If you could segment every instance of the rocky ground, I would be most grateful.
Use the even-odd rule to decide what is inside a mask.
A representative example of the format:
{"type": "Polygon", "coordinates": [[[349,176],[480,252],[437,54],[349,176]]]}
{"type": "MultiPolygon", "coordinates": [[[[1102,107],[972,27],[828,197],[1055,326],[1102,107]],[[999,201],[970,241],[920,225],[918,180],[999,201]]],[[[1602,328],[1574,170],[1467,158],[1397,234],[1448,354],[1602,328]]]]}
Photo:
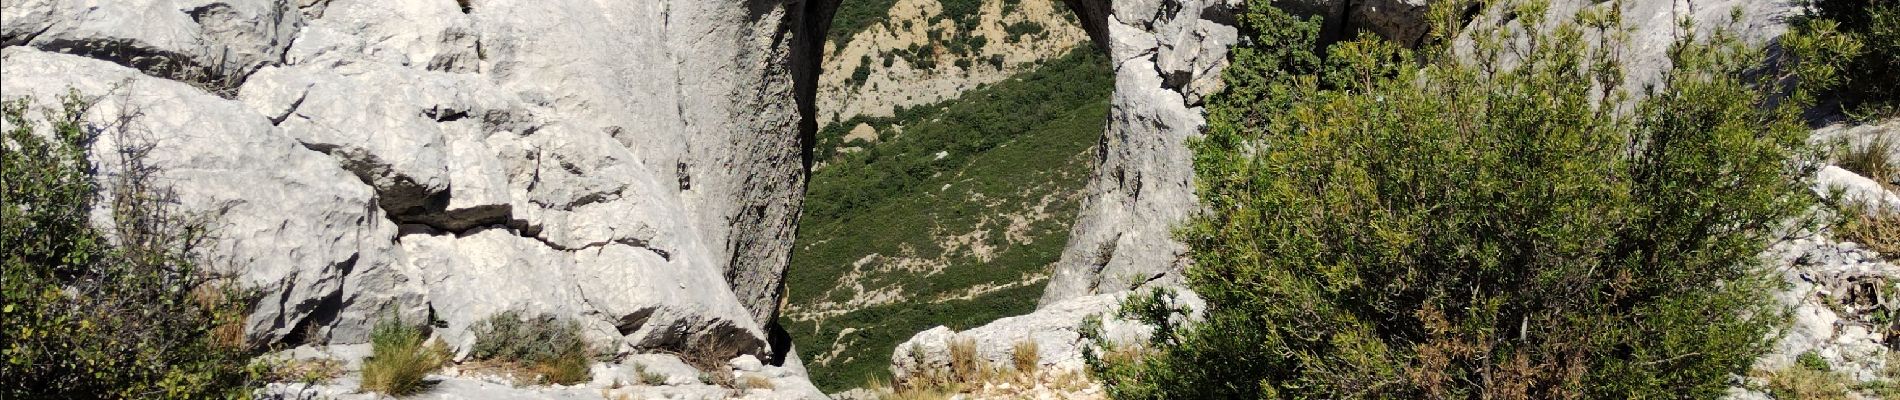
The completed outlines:
{"type": "MultiPolygon", "coordinates": [[[[732,359],[721,371],[702,371],[669,354],[635,354],[611,363],[596,363],[591,368],[591,381],[569,385],[537,385],[518,382],[519,377],[505,370],[480,368],[473,364],[453,365],[427,377],[424,392],[406,398],[447,399],[608,399],[821,399],[826,397],[810,384],[803,368],[770,366],[749,355],[732,359]],[[710,375],[716,373],[727,374],[731,379],[710,375]]],[[[334,363],[341,366],[336,375],[307,381],[271,383],[258,392],[261,399],[380,399],[389,397],[359,389],[361,360],[370,353],[367,345],[344,345],[340,346],[302,347],[265,356],[286,363],[334,363]]]]}

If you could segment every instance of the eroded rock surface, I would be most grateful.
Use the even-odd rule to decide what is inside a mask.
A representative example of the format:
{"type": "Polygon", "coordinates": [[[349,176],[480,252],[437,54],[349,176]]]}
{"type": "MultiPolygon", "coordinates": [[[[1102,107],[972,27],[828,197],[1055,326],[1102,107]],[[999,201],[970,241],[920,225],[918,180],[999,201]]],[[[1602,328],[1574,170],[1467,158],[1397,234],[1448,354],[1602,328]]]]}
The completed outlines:
{"type": "Polygon", "coordinates": [[[436,324],[459,344],[466,342],[466,326],[508,308],[552,312],[582,320],[591,335],[622,350],[709,348],[726,356],[749,354],[777,360],[767,343],[804,178],[786,34],[799,16],[785,2],[693,1],[636,2],[456,0],[152,0],[122,1],[34,0],[4,4],[5,97],[31,96],[48,105],[70,87],[87,96],[108,95],[93,116],[102,123],[131,108],[156,144],[156,161],[189,210],[213,214],[222,222],[220,260],[260,293],[248,325],[255,343],[360,343],[370,323],[385,316],[436,324]]]}
{"type": "Polygon", "coordinates": [[[1105,46],[1117,77],[1108,123],[1069,244],[1058,261],[1040,303],[1044,307],[1063,300],[1131,289],[1140,286],[1174,281],[1184,265],[1185,246],[1172,238],[1172,230],[1200,208],[1193,194],[1191,155],[1187,147],[1188,139],[1198,136],[1205,122],[1200,104],[1203,97],[1219,89],[1219,72],[1226,64],[1227,48],[1239,41],[1237,29],[1228,20],[1236,1],[1129,1],[1106,4],[1070,4],[1083,14],[1085,27],[1099,23],[1107,39],[1105,46]],[[1088,20],[1100,12],[1100,22],[1088,20]]]}

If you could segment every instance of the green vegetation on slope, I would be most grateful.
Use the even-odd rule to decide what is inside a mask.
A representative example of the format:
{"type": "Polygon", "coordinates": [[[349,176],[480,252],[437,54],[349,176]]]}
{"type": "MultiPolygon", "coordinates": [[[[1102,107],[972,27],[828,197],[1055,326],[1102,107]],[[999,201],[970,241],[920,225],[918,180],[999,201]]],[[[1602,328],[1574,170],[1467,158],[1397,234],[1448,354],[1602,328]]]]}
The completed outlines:
{"type": "Polygon", "coordinates": [[[3,103],[8,128],[0,142],[0,246],[5,252],[0,261],[0,360],[0,399],[69,398],[196,398],[243,397],[255,372],[246,368],[249,351],[244,340],[242,298],[197,264],[207,227],[198,219],[174,209],[167,191],[154,185],[151,169],[143,163],[148,147],[137,147],[132,134],[116,138],[124,147],[115,152],[117,172],[113,178],[97,184],[87,151],[98,133],[125,133],[128,126],[97,126],[84,120],[90,103],[72,95],[35,122],[29,101],[22,99],[3,103]],[[90,215],[96,200],[109,201],[112,235],[91,226],[90,215]],[[101,200],[103,182],[112,196],[101,200]],[[50,132],[35,132],[35,126],[50,128],[50,132]]]}
{"type": "MultiPolygon", "coordinates": [[[[943,12],[926,24],[935,26],[940,21],[948,21],[961,34],[944,39],[944,33],[939,30],[929,30],[932,44],[939,44],[951,53],[960,57],[981,49],[985,42],[983,36],[969,36],[969,32],[975,29],[982,18],[982,5],[987,0],[936,0],[943,12]]],[[[891,14],[891,6],[897,6],[897,0],[845,0],[838,5],[838,13],[832,14],[832,25],[827,41],[837,45],[849,44],[852,37],[879,23],[887,23],[891,14]]],[[[913,47],[901,56],[912,64],[931,63],[935,60],[935,45],[923,48],[913,47]]],[[[1044,27],[1025,21],[1008,27],[1012,39],[1040,35],[1044,27]]],[[[1002,0],[1003,16],[1013,12],[1022,0],[1002,0]]]]}
{"type": "Polygon", "coordinates": [[[791,304],[786,323],[821,389],[836,390],[861,384],[871,377],[886,375],[893,346],[915,333],[941,324],[960,329],[1032,310],[1042,288],[1042,276],[1063,247],[1091,161],[1089,150],[1102,135],[1112,84],[1106,59],[1084,46],[1029,73],[970,92],[951,102],[905,110],[890,118],[854,118],[820,134],[817,152],[824,164],[812,178],[787,283],[791,304]],[[842,142],[846,131],[862,122],[878,129],[884,140],[876,144],[842,142]],[[890,303],[870,306],[845,305],[858,294],[855,288],[901,296],[890,303]],[[1028,284],[977,293],[971,290],[1033,280],[1028,284]],[[843,346],[840,354],[828,354],[835,344],[843,346]],[[862,151],[839,151],[855,143],[862,151]]]}
{"type": "MultiPolygon", "coordinates": [[[[1598,88],[1619,88],[1622,76],[1613,52],[1590,53],[1587,32],[1621,26],[1618,16],[1588,10],[1570,24],[1525,41],[1501,40],[1499,31],[1479,31],[1470,62],[1451,57],[1434,45],[1416,53],[1370,37],[1332,46],[1323,60],[1307,52],[1318,28],[1253,0],[1241,20],[1254,42],[1234,52],[1225,93],[1210,101],[1209,135],[1195,145],[1198,190],[1209,211],[1181,231],[1194,262],[1188,284],[1207,301],[1204,324],[1161,329],[1146,355],[1089,358],[1116,398],[1716,398],[1766,350],[1785,314],[1768,295],[1775,285],[1758,258],[1782,223],[1803,212],[1812,197],[1801,187],[1807,129],[1798,117],[1810,95],[1766,107],[1765,82],[1742,77],[1764,58],[1726,34],[1684,39],[1671,52],[1676,70],[1627,113],[1605,104],[1627,98],[1598,88]],[[1505,53],[1523,62],[1499,63],[1505,53]]],[[[1169,313],[1151,299],[1127,303],[1124,313],[1161,324],[1169,313]]],[[[1514,4],[1518,24],[1541,27],[1545,3],[1514,4]]],[[[1452,31],[1454,16],[1443,6],[1434,13],[1440,36],[1452,31]]]]}
{"type": "Polygon", "coordinates": [[[848,43],[852,36],[867,29],[871,26],[886,19],[892,6],[896,3],[896,0],[842,0],[839,5],[834,15],[830,29],[829,41],[840,44],[848,43]]]}

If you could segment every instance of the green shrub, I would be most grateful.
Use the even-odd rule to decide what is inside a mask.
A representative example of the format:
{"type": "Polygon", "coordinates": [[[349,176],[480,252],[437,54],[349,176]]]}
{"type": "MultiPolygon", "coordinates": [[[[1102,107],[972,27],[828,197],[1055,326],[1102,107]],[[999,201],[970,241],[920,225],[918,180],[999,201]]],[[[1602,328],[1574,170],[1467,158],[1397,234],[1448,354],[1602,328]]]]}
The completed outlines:
{"type": "Polygon", "coordinates": [[[43,118],[32,118],[32,104],[24,98],[0,104],[7,127],[0,145],[0,231],[0,291],[4,296],[0,311],[0,398],[203,398],[244,396],[251,379],[245,361],[251,354],[244,337],[242,297],[222,279],[197,265],[207,229],[203,220],[173,208],[175,198],[152,179],[156,170],[143,162],[152,148],[131,114],[108,126],[86,121],[90,101],[70,93],[56,109],[44,110],[43,118]],[[116,163],[118,175],[97,181],[87,150],[99,134],[113,134],[120,148],[101,162],[116,163]],[[110,235],[94,227],[88,218],[103,185],[109,189],[110,235]]]}
{"type": "MultiPolygon", "coordinates": [[[[1544,2],[1515,3],[1513,26],[1468,33],[1477,40],[1466,56],[1452,57],[1442,45],[1412,51],[1370,37],[1331,46],[1323,60],[1312,55],[1318,22],[1296,19],[1257,0],[1239,18],[1252,44],[1236,49],[1226,74],[1227,91],[1210,100],[1207,136],[1194,144],[1198,191],[1209,212],[1180,231],[1194,261],[1186,280],[1206,300],[1205,321],[1155,334],[1151,352],[1129,366],[1094,368],[1116,398],[1713,398],[1722,396],[1732,376],[1744,375],[1787,315],[1765,295],[1775,285],[1758,258],[1782,223],[1801,213],[1811,199],[1799,185],[1807,170],[1802,100],[1768,104],[1765,84],[1742,74],[1765,58],[1723,31],[1702,39],[1686,35],[1669,51],[1675,68],[1646,97],[1626,108],[1617,53],[1587,50],[1614,47],[1620,17],[1591,8],[1559,27],[1512,39],[1502,32],[1543,25],[1544,2]]],[[[1452,7],[1434,8],[1436,43],[1445,43],[1461,21],[1452,7]]],[[[1126,313],[1155,324],[1168,316],[1137,303],[1126,313]]]]}
{"type": "Polygon", "coordinates": [[[1793,20],[1791,32],[1783,37],[1782,43],[1796,61],[1805,65],[1796,72],[1801,79],[1827,95],[1823,100],[1837,100],[1850,115],[1867,118],[1900,116],[1900,84],[1895,84],[1894,77],[1900,75],[1900,2],[1889,0],[1806,0],[1804,12],[1793,20]]]}
{"type": "Polygon", "coordinates": [[[1798,355],[1796,359],[1796,363],[1799,367],[1810,370],[1826,372],[1831,370],[1831,368],[1825,359],[1813,351],[1807,351],[1798,355]]]}
{"type": "Polygon", "coordinates": [[[362,389],[395,396],[411,394],[425,390],[425,376],[439,369],[449,360],[449,350],[440,342],[425,343],[425,336],[420,328],[403,323],[399,319],[386,317],[378,321],[371,333],[372,355],[363,361],[362,374],[362,389]]]}
{"type": "Polygon", "coordinates": [[[582,335],[579,322],[548,315],[525,318],[517,311],[512,310],[494,315],[475,326],[474,331],[477,339],[470,351],[472,359],[517,363],[529,367],[547,382],[555,384],[571,384],[586,381],[591,378],[590,368],[594,359],[591,347],[582,335]]]}

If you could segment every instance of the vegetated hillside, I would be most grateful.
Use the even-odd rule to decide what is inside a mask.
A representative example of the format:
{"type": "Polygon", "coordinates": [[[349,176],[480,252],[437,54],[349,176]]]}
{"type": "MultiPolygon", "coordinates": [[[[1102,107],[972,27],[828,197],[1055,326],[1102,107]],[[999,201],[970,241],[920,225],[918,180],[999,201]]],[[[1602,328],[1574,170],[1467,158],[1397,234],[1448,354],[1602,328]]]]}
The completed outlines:
{"type": "Polygon", "coordinates": [[[1032,72],[969,92],[952,101],[901,111],[891,118],[855,118],[822,131],[817,146],[822,166],[814,172],[787,282],[790,299],[783,319],[821,388],[832,390],[862,384],[874,376],[886,375],[892,346],[915,332],[943,324],[960,329],[1032,310],[1047,278],[1047,268],[1064,247],[1089,167],[1091,150],[1103,131],[1113,81],[1105,58],[1089,47],[1080,47],[1032,72]]]}
{"type": "Polygon", "coordinates": [[[1067,50],[1088,40],[1070,11],[1057,0],[854,0],[841,3],[826,47],[817,100],[821,126],[861,115],[889,117],[900,107],[914,107],[946,101],[980,85],[997,82],[1063,55],[1067,50]]]}

